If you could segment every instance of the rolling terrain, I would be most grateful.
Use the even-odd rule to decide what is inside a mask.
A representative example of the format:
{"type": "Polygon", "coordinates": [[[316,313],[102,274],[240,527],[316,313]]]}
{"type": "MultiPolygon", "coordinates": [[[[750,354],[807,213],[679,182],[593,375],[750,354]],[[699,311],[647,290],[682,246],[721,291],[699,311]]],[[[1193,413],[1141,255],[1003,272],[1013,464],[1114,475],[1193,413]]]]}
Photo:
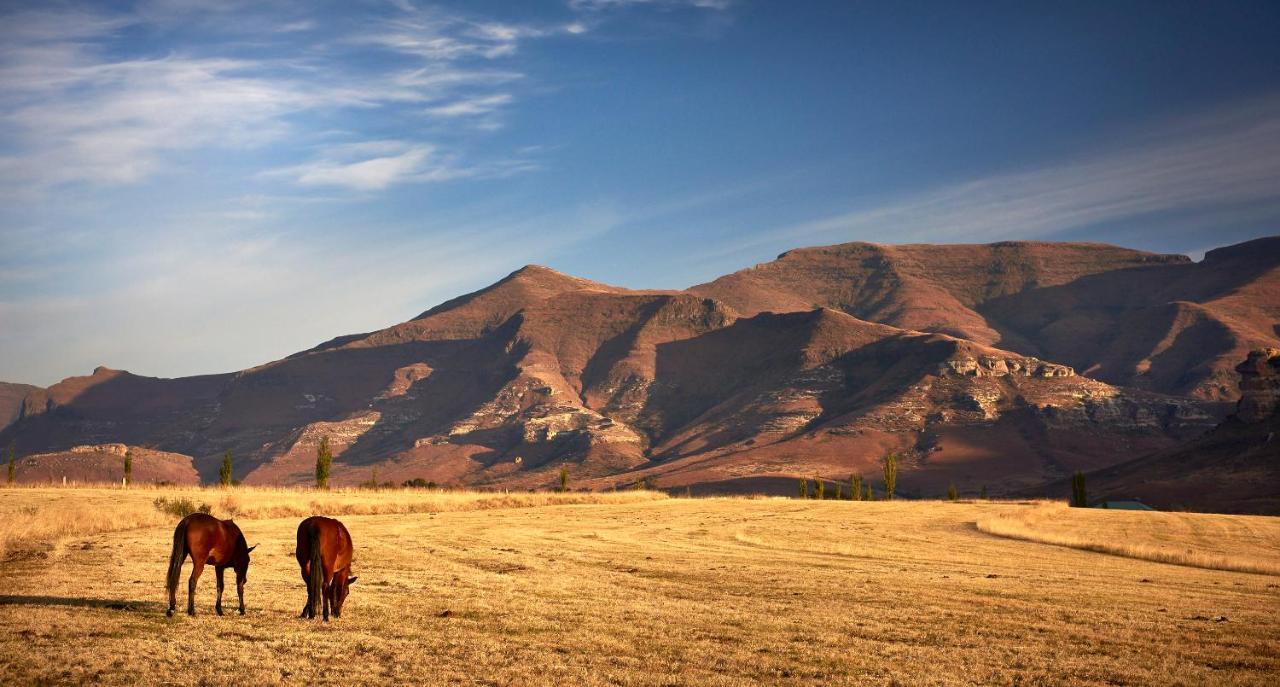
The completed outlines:
{"type": "Polygon", "coordinates": [[[953,482],[964,493],[1012,493],[1178,447],[1215,427],[1238,397],[1234,367],[1252,347],[1280,344],[1280,238],[1210,251],[1202,262],[1096,244],[1008,243],[974,246],[886,246],[861,243],[790,251],[777,260],[683,291],[629,290],[528,265],[487,288],[443,303],[410,320],[375,332],[343,336],[287,358],[236,373],[162,380],[104,368],[25,395],[20,421],[0,432],[0,444],[14,443],[22,455],[67,450],[74,446],[121,443],[190,456],[201,479],[214,479],[223,451],[231,450],[246,484],[296,484],[311,481],[316,443],[328,436],[335,450],[334,482],[430,480],[440,483],[523,488],[550,486],[564,467],[579,487],[612,488],[650,479],[663,488],[791,493],[799,476],[847,480],[852,472],[874,477],[885,451],[903,453],[900,495],[939,496],[953,482]]]}

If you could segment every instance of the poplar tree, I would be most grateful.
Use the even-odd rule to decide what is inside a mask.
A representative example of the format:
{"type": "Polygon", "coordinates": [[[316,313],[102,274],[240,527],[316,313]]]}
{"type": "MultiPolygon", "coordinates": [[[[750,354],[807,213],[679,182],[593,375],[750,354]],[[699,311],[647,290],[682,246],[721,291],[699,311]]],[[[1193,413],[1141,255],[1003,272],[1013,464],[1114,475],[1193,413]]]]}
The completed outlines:
{"type": "Polygon", "coordinates": [[[853,474],[850,479],[851,485],[851,496],[852,500],[858,501],[862,500],[862,491],[863,479],[861,474],[853,474]]]}
{"type": "Polygon", "coordinates": [[[219,475],[220,477],[220,483],[223,487],[227,487],[231,485],[233,473],[232,459],[229,451],[225,451],[219,475]]]}
{"type": "Polygon", "coordinates": [[[15,453],[14,445],[10,444],[8,451],[7,484],[13,484],[15,481],[16,472],[15,453]]]}
{"type": "Polygon", "coordinates": [[[568,491],[569,475],[567,469],[562,467],[559,473],[559,492],[564,493],[568,491]]]}
{"type": "Polygon", "coordinates": [[[948,487],[948,499],[953,502],[958,500],[958,493],[954,483],[950,483],[948,487]]]}
{"type": "Polygon", "coordinates": [[[896,489],[897,465],[897,455],[893,452],[889,452],[884,459],[883,473],[885,488],[885,500],[892,500],[896,489]]]}
{"type": "Polygon", "coordinates": [[[317,455],[315,471],[316,485],[318,489],[328,489],[328,481],[330,476],[332,460],[332,456],[328,436],[323,436],[317,448],[317,455]]]}
{"type": "Polygon", "coordinates": [[[131,449],[127,449],[124,458],[124,482],[126,486],[130,485],[132,481],[133,465],[133,457],[131,449]]]}

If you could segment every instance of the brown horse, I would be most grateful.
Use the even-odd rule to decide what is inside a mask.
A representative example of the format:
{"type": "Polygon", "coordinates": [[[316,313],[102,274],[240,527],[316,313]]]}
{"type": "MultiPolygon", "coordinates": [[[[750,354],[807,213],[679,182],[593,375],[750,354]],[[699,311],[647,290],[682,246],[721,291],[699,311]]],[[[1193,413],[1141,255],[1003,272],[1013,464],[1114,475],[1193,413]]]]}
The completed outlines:
{"type": "Polygon", "coordinates": [[[357,577],[348,577],[353,554],[352,540],[345,526],[337,520],[320,516],[312,516],[301,522],[298,528],[295,556],[300,566],[302,578],[307,585],[308,600],[301,613],[300,618],[315,618],[323,598],[323,619],[328,622],[331,609],[334,617],[340,617],[342,607],[349,592],[349,586],[356,581],[357,577]]]}
{"type": "Polygon", "coordinates": [[[244,586],[250,561],[249,554],[256,547],[248,547],[244,536],[239,528],[230,520],[223,521],[203,513],[193,513],[182,520],[175,529],[173,546],[168,568],[167,585],[169,600],[168,616],[172,617],[176,608],[176,593],[182,566],[186,557],[191,556],[193,567],[188,586],[187,614],[195,616],[194,595],[198,579],[207,563],[214,565],[217,575],[217,601],[215,609],[218,615],[222,615],[222,600],[224,588],[224,572],[227,567],[234,567],[235,571],[240,614],[245,615],[244,586]]]}

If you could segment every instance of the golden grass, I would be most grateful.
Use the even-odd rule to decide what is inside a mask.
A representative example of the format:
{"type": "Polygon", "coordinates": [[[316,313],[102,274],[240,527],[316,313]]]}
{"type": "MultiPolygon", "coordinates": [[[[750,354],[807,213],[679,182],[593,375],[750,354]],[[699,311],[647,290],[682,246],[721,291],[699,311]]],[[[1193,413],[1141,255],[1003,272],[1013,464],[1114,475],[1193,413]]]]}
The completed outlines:
{"type": "Polygon", "coordinates": [[[1069,508],[1062,502],[1043,502],[1034,508],[1001,513],[978,521],[976,525],[980,531],[999,536],[1163,563],[1210,569],[1280,576],[1280,518],[1204,514],[1069,508]]]}
{"type": "MultiPolygon", "coordinates": [[[[164,574],[173,522],[68,538],[58,559],[30,555],[0,562],[0,681],[9,684],[71,683],[124,684],[740,685],[744,684],[921,685],[1024,684],[1055,685],[1272,685],[1280,671],[1280,587],[1272,577],[1177,566],[990,536],[973,523],[1038,507],[988,503],[822,502],[779,499],[665,499],[646,501],[344,516],[356,547],[354,571],[358,576],[342,618],[327,624],[296,619],[306,595],[293,556],[296,516],[241,522],[256,550],[249,573],[247,617],[213,615],[214,575],[203,576],[197,596],[198,617],[165,618],[164,574]]],[[[1214,551],[1243,555],[1266,531],[1265,518],[1224,518],[1249,525],[1218,530],[1214,551]]],[[[4,508],[36,507],[52,494],[19,489],[3,493],[4,508]]],[[[1129,533],[1155,537],[1154,521],[1116,520],[1129,533]]],[[[1170,541],[1199,541],[1189,532],[1173,532],[1170,541]]]]}
{"type": "Polygon", "coordinates": [[[590,503],[619,504],[666,498],[664,493],[647,491],[550,493],[417,490],[346,490],[321,491],[266,487],[203,488],[189,487],[97,487],[25,487],[0,491],[0,561],[16,549],[54,545],[67,537],[173,523],[175,518],[156,509],[154,502],[157,498],[182,499],[210,506],[214,516],[244,520],[307,516],[318,514],[334,516],[425,513],[590,503]]]}

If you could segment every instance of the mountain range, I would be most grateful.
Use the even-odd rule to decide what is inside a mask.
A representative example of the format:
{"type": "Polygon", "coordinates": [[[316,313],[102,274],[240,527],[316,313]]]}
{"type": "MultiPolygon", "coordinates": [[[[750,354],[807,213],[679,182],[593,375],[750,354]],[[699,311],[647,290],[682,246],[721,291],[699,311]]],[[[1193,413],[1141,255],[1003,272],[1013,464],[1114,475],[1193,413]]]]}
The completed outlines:
{"type": "Polygon", "coordinates": [[[900,454],[899,494],[938,497],[953,482],[962,493],[1014,494],[1056,483],[1075,470],[1097,471],[1186,447],[1223,423],[1241,397],[1236,367],[1255,349],[1280,346],[1280,236],[1209,251],[1200,261],[1100,244],[1009,242],[981,245],[886,245],[855,243],[787,251],[775,260],[684,290],[630,290],[527,265],[487,288],[447,301],[408,321],[369,333],[342,336],[275,362],[228,374],[160,380],[102,367],[44,389],[0,384],[0,444],[17,447],[20,479],[51,479],[26,464],[37,457],[117,443],[189,457],[199,479],[215,480],[224,450],[234,454],[238,476],[250,484],[297,484],[311,481],[317,443],[327,436],[335,452],[334,483],[422,480],[501,488],[549,487],[565,468],[575,488],[615,488],[649,480],[661,487],[701,491],[794,493],[798,478],[845,480],[855,472],[874,478],[887,451],[900,454]]]}

